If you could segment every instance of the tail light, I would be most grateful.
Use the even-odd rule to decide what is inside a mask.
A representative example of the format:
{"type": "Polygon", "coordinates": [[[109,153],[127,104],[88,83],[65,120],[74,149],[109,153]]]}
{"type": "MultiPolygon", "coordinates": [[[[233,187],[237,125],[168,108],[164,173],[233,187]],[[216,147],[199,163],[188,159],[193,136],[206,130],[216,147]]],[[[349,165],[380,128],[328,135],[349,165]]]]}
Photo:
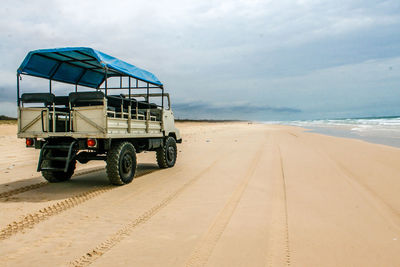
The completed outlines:
{"type": "Polygon", "coordinates": [[[96,139],[87,139],[87,144],[88,148],[92,148],[97,146],[97,142],[96,139]]]}
{"type": "Polygon", "coordinates": [[[35,146],[35,140],[32,138],[26,138],[26,147],[31,147],[35,146]]]}

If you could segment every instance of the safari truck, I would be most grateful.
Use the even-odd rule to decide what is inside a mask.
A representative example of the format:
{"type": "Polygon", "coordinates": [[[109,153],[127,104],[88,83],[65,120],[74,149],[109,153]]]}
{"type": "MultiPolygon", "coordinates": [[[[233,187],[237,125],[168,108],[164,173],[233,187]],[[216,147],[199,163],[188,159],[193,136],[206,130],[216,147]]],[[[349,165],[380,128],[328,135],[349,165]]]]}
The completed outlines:
{"type": "Polygon", "coordinates": [[[160,168],[174,167],[177,157],[177,144],[182,142],[179,131],[174,124],[174,117],[171,108],[169,94],[164,92],[163,84],[152,73],[91,48],[79,47],[35,50],[28,53],[17,72],[18,137],[26,139],[26,146],[41,149],[37,169],[49,183],[68,181],[74,173],[76,162],[85,163],[91,160],[106,160],[106,172],[111,183],[117,185],[129,184],[135,176],[137,163],[136,154],[145,151],[156,151],[156,160],[160,168]],[[41,91],[37,85],[28,84],[31,92],[21,93],[22,79],[25,75],[48,79],[48,88],[45,80],[45,90],[41,91]],[[54,85],[61,86],[68,86],[66,93],[59,95],[54,85]],[[110,81],[117,85],[112,86],[110,81]]]}

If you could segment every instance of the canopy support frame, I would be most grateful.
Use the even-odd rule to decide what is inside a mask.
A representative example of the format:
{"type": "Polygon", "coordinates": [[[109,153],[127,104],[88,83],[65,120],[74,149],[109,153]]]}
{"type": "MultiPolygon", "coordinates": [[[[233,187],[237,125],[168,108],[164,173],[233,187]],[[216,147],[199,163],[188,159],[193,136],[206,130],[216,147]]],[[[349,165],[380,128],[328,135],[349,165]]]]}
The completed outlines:
{"type": "Polygon", "coordinates": [[[17,71],[17,104],[19,108],[20,106],[20,75],[17,71]]]}

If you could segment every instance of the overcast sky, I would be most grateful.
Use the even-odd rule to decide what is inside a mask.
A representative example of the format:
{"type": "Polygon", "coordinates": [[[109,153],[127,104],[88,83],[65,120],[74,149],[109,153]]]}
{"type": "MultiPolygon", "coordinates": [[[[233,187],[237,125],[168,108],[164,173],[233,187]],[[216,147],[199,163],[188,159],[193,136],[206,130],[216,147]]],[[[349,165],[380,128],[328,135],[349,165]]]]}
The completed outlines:
{"type": "MultiPolygon", "coordinates": [[[[400,1],[339,0],[333,1],[286,0],[276,1],[150,1],[146,0],[126,1],[31,1],[3,0],[0,12],[0,114],[16,116],[16,70],[28,52],[35,49],[74,46],[86,46],[94,48],[152,72],[162,81],[172,98],[175,114],[182,118],[233,118],[263,120],[277,120],[400,115],[400,1]]],[[[22,90],[29,91],[30,85],[27,80],[22,80],[22,90]]]]}

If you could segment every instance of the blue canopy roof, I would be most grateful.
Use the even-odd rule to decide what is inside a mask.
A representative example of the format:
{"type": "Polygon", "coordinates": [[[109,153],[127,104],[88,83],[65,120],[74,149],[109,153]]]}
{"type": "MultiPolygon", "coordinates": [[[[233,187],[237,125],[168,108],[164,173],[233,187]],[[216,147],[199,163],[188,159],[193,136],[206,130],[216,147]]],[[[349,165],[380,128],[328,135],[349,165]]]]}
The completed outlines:
{"type": "Polygon", "coordinates": [[[107,70],[107,77],[122,76],[129,76],[159,86],[163,85],[154,74],[111,56],[91,48],[81,47],[68,47],[66,48],[44,49],[32,51],[28,53],[18,70],[18,74],[26,74],[45,78],[57,81],[85,86],[94,88],[98,88],[104,81],[106,68],[107,70]]]}

